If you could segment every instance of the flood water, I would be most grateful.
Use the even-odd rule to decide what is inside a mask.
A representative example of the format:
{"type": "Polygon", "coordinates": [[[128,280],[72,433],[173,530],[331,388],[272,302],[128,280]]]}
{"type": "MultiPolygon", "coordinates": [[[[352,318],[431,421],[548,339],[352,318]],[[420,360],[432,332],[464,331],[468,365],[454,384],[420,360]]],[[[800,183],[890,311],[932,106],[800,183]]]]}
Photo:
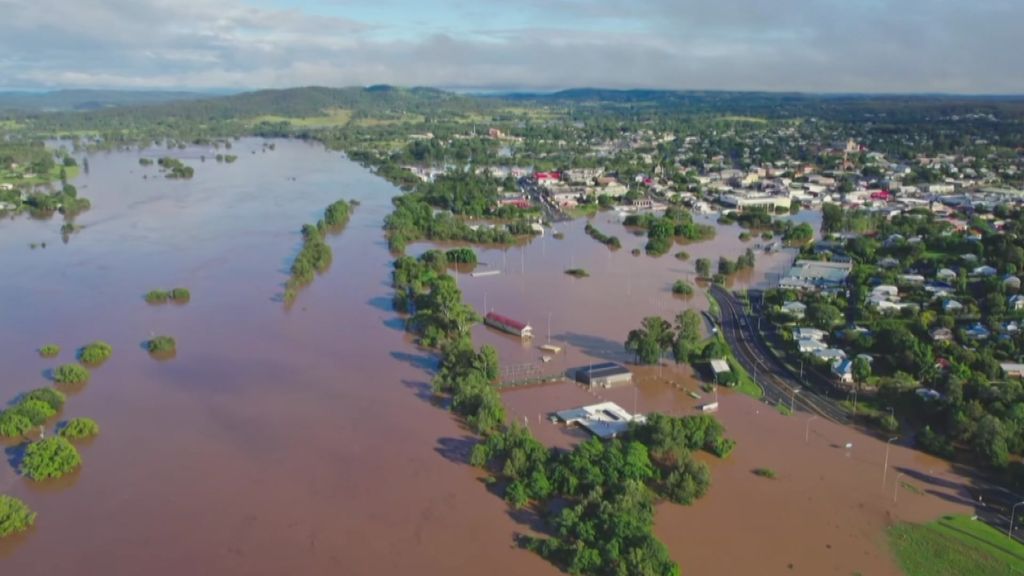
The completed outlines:
{"type": "MultiPolygon", "coordinates": [[[[256,139],[235,143],[235,164],[199,163],[199,149],[182,152],[197,169],[193,181],[169,181],[138,165],[137,151],[90,155],[90,172],[74,182],[94,207],[76,220],[86,227],[62,244],[58,220],[0,220],[0,398],[48,384],[46,370],[72,359],[75,348],[97,338],[111,342],[115,352],[86,385],[71,391],[61,418],[88,416],[100,422],[102,435],[81,447],[84,467],[59,482],[36,484],[15,474],[18,446],[5,444],[8,465],[0,466],[0,491],[22,498],[39,514],[35,529],[0,543],[3,573],[166,574],[558,574],[553,566],[512,544],[515,533],[527,530],[465,462],[473,437],[429,399],[428,384],[435,360],[412,344],[391,306],[390,261],[381,226],[396,189],[338,154],[299,142],[280,142],[267,153],[256,139]],[[345,232],[329,238],[334,264],[286,309],[277,298],[301,239],[298,230],[339,197],[361,200],[345,232]],[[187,286],[193,295],[188,305],[149,306],[141,298],[150,289],[187,286]],[[139,345],[157,333],[176,337],[179,351],[173,360],[155,361],[139,345]],[[52,341],[64,349],[57,361],[38,358],[35,348],[52,341]]],[[[952,497],[904,494],[892,505],[893,477],[881,491],[881,443],[851,430],[815,420],[806,444],[804,416],[783,417],[761,403],[723,392],[721,418],[740,445],[728,461],[712,463],[714,485],[706,498],[693,507],[659,506],[657,530],[686,574],[896,574],[885,548],[883,528],[893,518],[925,519],[963,507],[952,497]],[[773,467],[780,478],[766,481],[749,473],[756,465],[773,467]]],[[[674,279],[691,278],[696,257],[738,256],[746,246],[735,227],[723,227],[715,241],[680,247],[692,255],[688,262],[629,254],[645,243],[602,214],[592,222],[605,233],[619,236],[625,247],[615,253],[583,234],[584,221],[556,225],[563,240],[548,235],[523,247],[480,250],[481,269],[500,268],[498,276],[458,275],[467,303],[533,323],[539,345],[549,340],[566,348],[545,364],[536,348],[479,325],[475,342],[495,344],[509,373],[554,374],[570,367],[608,359],[626,360],[621,343],[644,316],[707,307],[703,294],[680,300],[669,293],[674,279]],[[585,267],[592,277],[574,280],[562,271],[585,267]]],[[[504,396],[512,417],[527,420],[543,442],[568,445],[582,437],[546,421],[547,412],[591,402],[593,396],[570,383],[510,390],[504,396]]],[[[640,385],[607,393],[623,407],[688,413],[697,402],[684,393],[698,385],[687,368],[665,367],[640,370],[640,385]]],[[[736,278],[738,286],[755,284],[789,264],[792,255],[758,256],[758,269],[736,278]]],[[[896,446],[889,462],[922,471],[943,465],[896,446]]]]}

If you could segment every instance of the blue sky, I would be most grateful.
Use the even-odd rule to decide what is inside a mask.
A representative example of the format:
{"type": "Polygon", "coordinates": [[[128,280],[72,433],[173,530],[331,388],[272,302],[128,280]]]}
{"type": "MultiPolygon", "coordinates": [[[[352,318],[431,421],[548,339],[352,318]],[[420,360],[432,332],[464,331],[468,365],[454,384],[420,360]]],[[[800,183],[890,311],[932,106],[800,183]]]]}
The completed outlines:
{"type": "Polygon", "coordinates": [[[305,85],[349,86],[383,83],[469,89],[556,89],[579,86],[840,92],[1024,93],[1024,58],[1020,57],[1024,23],[1024,0],[504,0],[298,0],[0,0],[0,88],[112,87],[178,89],[240,89],[305,85]]]}

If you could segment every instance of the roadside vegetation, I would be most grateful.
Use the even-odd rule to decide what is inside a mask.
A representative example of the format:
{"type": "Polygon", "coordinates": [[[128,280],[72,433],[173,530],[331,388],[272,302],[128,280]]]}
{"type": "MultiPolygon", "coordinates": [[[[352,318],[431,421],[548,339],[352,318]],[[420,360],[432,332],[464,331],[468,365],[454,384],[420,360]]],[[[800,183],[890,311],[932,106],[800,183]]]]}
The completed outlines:
{"type": "Polygon", "coordinates": [[[984,523],[964,516],[948,516],[927,524],[898,524],[889,528],[888,533],[889,544],[906,576],[961,576],[1024,575],[1024,546],[984,523]]]}

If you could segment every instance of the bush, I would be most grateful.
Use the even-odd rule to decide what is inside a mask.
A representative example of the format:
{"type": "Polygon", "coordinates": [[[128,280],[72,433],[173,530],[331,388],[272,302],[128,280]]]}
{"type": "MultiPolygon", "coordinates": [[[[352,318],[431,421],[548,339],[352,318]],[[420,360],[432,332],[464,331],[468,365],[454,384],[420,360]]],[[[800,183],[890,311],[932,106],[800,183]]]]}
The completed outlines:
{"type": "Polygon", "coordinates": [[[776,473],[772,469],[766,468],[757,468],[753,470],[754,474],[760,477],[772,479],[776,478],[776,473]]]}
{"type": "Polygon", "coordinates": [[[66,423],[59,431],[59,435],[70,440],[88,438],[99,434],[99,426],[95,421],[89,418],[73,418],[66,423]]]}
{"type": "Polygon", "coordinates": [[[59,411],[64,405],[66,398],[64,394],[52,388],[39,388],[26,393],[21,400],[23,402],[29,400],[36,400],[41,401],[47,404],[55,411],[59,411]]]}
{"type": "Polygon", "coordinates": [[[190,291],[186,288],[177,287],[171,290],[170,296],[173,300],[181,302],[185,302],[190,300],[190,291]]]}
{"type": "Polygon", "coordinates": [[[53,377],[56,382],[66,384],[75,384],[84,383],[88,381],[90,377],[89,371],[83,366],[76,364],[65,364],[55,368],[53,377]]]}
{"type": "Polygon", "coordinates": [[[0,412],[0,437],[11,438],[16,438],[24,436],[32,426],[31,421],[23,415],[12,409],[0,412]]]}
{"type": "Polygon", "coordinates": [[[81,465],[81,458],[74,446],[67,439],[60,437],[51,437],[46,439],[30,444],[26,450],[21,466],[21,472],[36,481],[59,478],[72,471],[81,465]]]}
{"type": "Polygon", "coordinates": [[[109,358],[112,353],[112,348],[108,343],[98,340],[87,345],[80,350],[79,357],[82,362],[89,364],[97,364],[102,362],[109,358]]]}
{"type": "Polygon", "coordinates": [[[55,344],[46,344],[38,350],[40,356],[47,358],[52,358],[58,356],[61,350],[60,346],[55,344]]]}
{"type": "Polygon", "coordinates": [[[678,260],[683,261],[689,260],[690,256],[686,251],[680,251],[675,254],[675,258],[678,260]]]}
{"type": "Polygon", "coordinates": [[[693,286],[686,282],[682,280],[678,280],[672,285],[672,290],[673,294],[687,296],[692,295],[694,291],[693,286]]]}
{"type": "Polygon", "coordinates": [[[748,232],[741,232],[739,235],[739,239],[742,241],[746,242],[750,240],[751,240],[751,234],[748,232]]]}
{"type": "Polygon", "coordinates": [[[168,292],[161,290],[152,290],[145,295],[146,302],[154,304],[167,302],[169,298],[168,292]]]}
{"type": "Polygon", "coordinates": [[[34,524],[36,514],[29,509],[21,500],[7,495],[0,495],[0,538],[19,533],[25,531],[34,524]]]}
{"type": "Polygon", "coordinates": [[[569,269],[565,271],[565,274],[572,276],[576,278],[584,278],[589,276],[589,274],[586,270],[579,268],[575,268],[573,269],[569,269]]]}
{"type": "Polygon", "coordinates": [[[28,420],[32,426],[37,426],[42,424],[48,419],[55,415],[57,411],[44,401],[33,399],[25,399],[9,410],[22,416],[28,420]]]}
{"type": "Polygon", "coordinates": [[[146,342],[146,348],[151,353],[165,353],[174,352],[176,349],[176,342],[174,338],[169,336],[158,336],[146,342]]]}

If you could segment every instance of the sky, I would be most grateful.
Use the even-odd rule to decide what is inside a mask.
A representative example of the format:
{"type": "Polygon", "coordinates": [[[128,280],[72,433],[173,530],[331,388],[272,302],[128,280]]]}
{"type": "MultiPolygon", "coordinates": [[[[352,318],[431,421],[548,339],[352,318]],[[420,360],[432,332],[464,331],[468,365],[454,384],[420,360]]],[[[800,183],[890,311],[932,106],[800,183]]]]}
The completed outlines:
{"type": "Polygon", "coordinates": [[[906,92],[992,94],[1024,94],[1024,0],[294,0],[0,0],[0,89],[105,88],[207,90],[386,84],[470,90],[553,90],[576,87],[748,90],[820,92],[906,92]]]}

